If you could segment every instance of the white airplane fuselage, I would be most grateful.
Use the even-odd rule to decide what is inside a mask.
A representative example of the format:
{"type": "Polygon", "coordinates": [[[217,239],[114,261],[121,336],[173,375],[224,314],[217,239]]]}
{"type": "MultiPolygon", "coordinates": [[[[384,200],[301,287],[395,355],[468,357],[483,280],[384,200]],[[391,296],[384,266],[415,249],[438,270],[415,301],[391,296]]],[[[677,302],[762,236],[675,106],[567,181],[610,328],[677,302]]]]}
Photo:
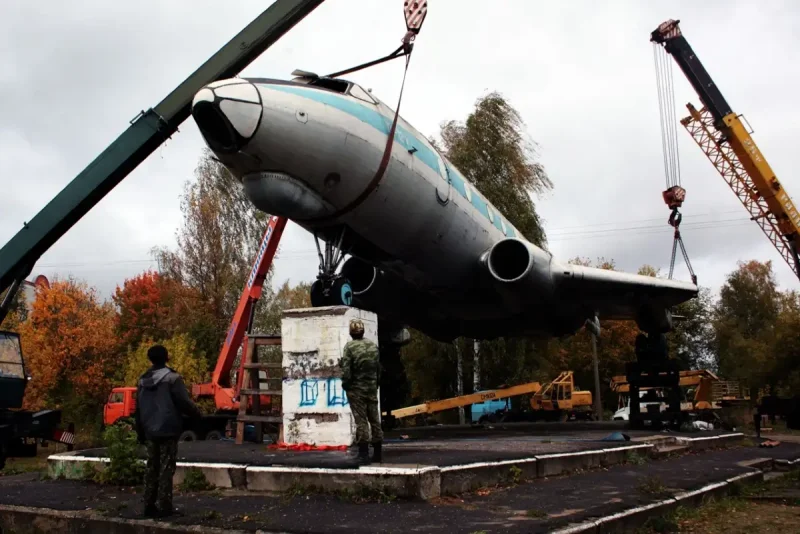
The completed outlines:
{"type": "MultiPolygon", "coordinates": [[[[562,334],[576,330],[601,307],[614,316],[632,316],[629,293],[618,297],[620,280],[612,280],[612,291],[605,287],[609,275],[557,262],[551,254],[528,242],[425,137],[399,116],[388,166],[383,174],[378,173],[395,112],[356,84],[340,80],[308,80],[233,79],[216,82],[198,92],[193,105],[193,115],[215,156],[243,183],[246,193],[256,207],[270,214],[284,216],[326,240],[337,239],[340,228],[345,228],[341,247],[352,255],[342,270],[350,277],[358,306],[418,328],[435,337],[448,339],[462,335],[479,338],[539,332],[562,334]],[[588,287],[584,295],[577,281],[595,277],[602,282],[588,287]],[[626,300],[617,311],[616,300],[626,300]]],[[[687,300],[695,285],[672,282],[654,293],[672,295],[669,302],[687,300]]],[[[648,293],[633,306],[647,306],[653,302],[648,293]]],[[[622,274],[636,279],[635,284],[649,284],[640,277],[622,274]]]]}

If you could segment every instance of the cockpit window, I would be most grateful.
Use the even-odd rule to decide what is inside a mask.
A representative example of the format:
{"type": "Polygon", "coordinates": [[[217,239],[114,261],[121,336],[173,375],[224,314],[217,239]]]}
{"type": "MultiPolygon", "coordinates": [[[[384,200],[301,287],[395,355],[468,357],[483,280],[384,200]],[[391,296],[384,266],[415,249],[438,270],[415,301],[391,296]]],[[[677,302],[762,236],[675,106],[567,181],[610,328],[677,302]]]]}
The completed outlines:
{"type": "Polygon", "coordinates": [[[348,82],[336,79],[328,78],[317,78],[310,82],[309,85],[319,87],[343,94],[347,91],[349,84],[348,82]]]}
{"type": "Polygon", "coordinates": [[[359,86],[355,84],[352,84],[349,94],[354,97],[372,104],[376,104],[375,100],[371,96],[369,93],[359,86]]]}

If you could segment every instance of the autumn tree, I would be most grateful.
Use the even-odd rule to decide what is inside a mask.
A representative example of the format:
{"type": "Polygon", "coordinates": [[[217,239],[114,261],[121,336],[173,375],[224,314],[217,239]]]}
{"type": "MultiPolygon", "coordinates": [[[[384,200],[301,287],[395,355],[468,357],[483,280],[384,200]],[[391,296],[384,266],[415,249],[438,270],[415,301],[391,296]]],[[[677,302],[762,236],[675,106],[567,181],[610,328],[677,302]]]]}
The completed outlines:
{"type": "Polygon", "coordinates": [[[782,296],[777,287],[771,262],[748,261],[739,263],[738,269],[729,274],[720,291],[720,297],[713,311],[714,349],[720,374],[729,379],[741,380],[752,388],[759,388],[767,384],[773,374],[775,362],[774,347],[782,304],[782,296]]]}
{"type": "Polygon", "coordinates": [[[182,287],[178,282],[159,273],[149,270],[124,281],[123,286],[117,288],[112,298],[118,310],[117,323],[117,332],[123,344],[132,349],[136,349],[144,337],[154,342],[169,338],[177,331],[185,329],[185,319],[191,312],[188,302],[191,298],[189,288],[182,287]]]}
{"type": "Polygon", "coordinates": [[[310,293],[311,284],[307,282],[302,282],[291,287],[287,279],[283,284],[269,301],[264,306],[264,311],[259,318],[255,326],[258,331],[268,333],[280,333],[282,314],[284,310],[299,308],[311,308],[310,293]]]}
{"type": "Polygon", "coordinates": [[[795,291],[787,291],[781,295],[779,303],[779,313],[775,330],[775,339],[773,353],[775,361],[771,372],[767,379],[768,383],[772,385],[775,393],[787,397],[796,395],[800,390],[800,295],[795,291]]]}
{"type": "Polygon", "coordinates": [[[530,241],[540,246],[546,245],[546,236],[531,195],[544,192],[552,188],[552,183],[543,166],[537,159],[537,144],[530,139],[525,130],[525,125],[518,111],[500,93],[492,92],[478,99],[473,110],[464,122],[450,120],[441,125],[440,135],[446,156],[485,197],[530,241]]]}
{"type": "Polygon", "coordinates": [[[52,281],[50,287],[40,286],[36,288],[36,296],[27,319],[19,328],[23,350],[32,379],[26,391],[25,402],[27,408],[63,408],[74,416],[90,416],[97,413],[120,369],[122,360],[115,334],[115,312],[112,304],[100,301],[95,290],[82,281],[68,279],[52,281]]]}
{"type": "MultiPolygon", "coordinates": [[[[199,350],[206,354],[210,366],[214,361],[236,307],[265,230],[268,216],[256,209],[244,194],[241,185],[225,167],[205,152],[196,171],[196,181],[186,183],[182,201],[183,225],[177,233],[177,250],[160,249],[156,251],[160,272],[165,276],[192,290],[190,306],[193,314],[185,319],[193,324],[192,331],[199,350]]],[[[264,284],[264,290],[257,313],[265,313],[263,302],[270,300],[271,270],[264,284]]]]}
{"type": "MultiPolygon", "coordinates": [[[[6,316],[0,325],[0,328],[7,331],[18,332],[20,324],[26,320],[28,313],[28,309],[26,305],[24,291],[21,287],[12,299],[6,316]]],[[[0,303],[4,302],[9,289],[0,293],[0,303]]]]}
{"type": "MultiPolygon", "coordinates": [[[[167,340],[160,340],[160,344],[167,349],[169,356],[168,366],[181,374],[187,387],[191,388],[192,385],[206,382],[209,378],[208,369],[203,358],[199,355],[194,342],[188,334],[177,334],[167,340]]],[[[148,349],[156,340],[144,338],[137,348],[129,352],[126,361],[123,385],[133,385],[137,383],[140,376],[152,365],[147,356],[148,349]]]]}

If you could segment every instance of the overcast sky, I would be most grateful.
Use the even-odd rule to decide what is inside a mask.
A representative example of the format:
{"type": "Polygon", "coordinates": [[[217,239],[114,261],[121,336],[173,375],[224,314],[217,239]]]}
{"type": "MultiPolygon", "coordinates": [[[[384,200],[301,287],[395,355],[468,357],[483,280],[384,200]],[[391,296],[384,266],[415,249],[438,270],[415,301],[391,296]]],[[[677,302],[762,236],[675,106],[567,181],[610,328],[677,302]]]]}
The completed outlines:
{"type": "MultiPolygon", "coordinates": [[[[755,130],[754,138],[790,194],[800,191],[796,148],[800,134],[800,110],[795,102],[800,80],[799,46],[800,5],[793,1],[597,2],[433,0],[410,67],[401,115],[427,136],[437,134],[441,121],[466,118],[478,96],[497,89],[521,112],[555,189],[537,201],[552,251],[558,257],[613,258],[621,269],[633,271],[646,262],[668,270],[672,237],[661,195],[664,185],[658,106],[650,31],[667,18],[680,18],[683,32],[735,111],[744,114],[755,130]]],[[[203,1],[51,2],[3,2],[0,6],[0,176],[0,245],[8,240],[120,133],[137,113],[155,104],[255,17],[268,3],[203,1]]],[[[184,181],[191,179],[204,144],[193,121],[188,119],[173,138],[157,150],[43,256],[32,273],[83,277],[107,297],[124,279],[152,266],[150,248],[173,245],[182,217],[179,204],[184,181]]],[[[781,287],[799,287],[792,272],[683,128],[678,131],[683,186],[689,191],[684,208],[684,239],[701,285],[717,288],[740,259],[772,260],[781,287]]],[[[328,0],[243,72],[243,76],[289,77],[295,67],[326,74],[384,55],[396,48],[405,30],[400,0],[328,0]]],[[[290,223],[276,267],[275,282],[312,280],[318,270],[312,237],[290,223]]],[[[393,107],[399,90],[403,64],[395,61],[351,76],[393,107]]],[[[683,117],[687,101],[701,104],[676,66],[675,73],[676,107],[683,117]]],[[[675,277],[689,279],[682,261],[675,277]]]]}

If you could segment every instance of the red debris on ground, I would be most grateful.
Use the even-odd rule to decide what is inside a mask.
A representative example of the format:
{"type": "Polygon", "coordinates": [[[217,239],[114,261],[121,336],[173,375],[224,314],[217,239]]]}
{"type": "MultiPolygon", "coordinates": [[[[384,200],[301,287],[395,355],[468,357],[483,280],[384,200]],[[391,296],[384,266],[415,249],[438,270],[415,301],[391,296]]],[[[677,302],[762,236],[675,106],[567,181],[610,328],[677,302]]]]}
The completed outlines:
{"type": "Polygon", "coordinates": [[[345,445],[317,445],[304,443],[294,444],[289,444],[281,442],[281,443],[268,445],[268,449],[276,450],[277,449],[281,450],[304,451],[345,451],[349,448],[345,445]]]}

